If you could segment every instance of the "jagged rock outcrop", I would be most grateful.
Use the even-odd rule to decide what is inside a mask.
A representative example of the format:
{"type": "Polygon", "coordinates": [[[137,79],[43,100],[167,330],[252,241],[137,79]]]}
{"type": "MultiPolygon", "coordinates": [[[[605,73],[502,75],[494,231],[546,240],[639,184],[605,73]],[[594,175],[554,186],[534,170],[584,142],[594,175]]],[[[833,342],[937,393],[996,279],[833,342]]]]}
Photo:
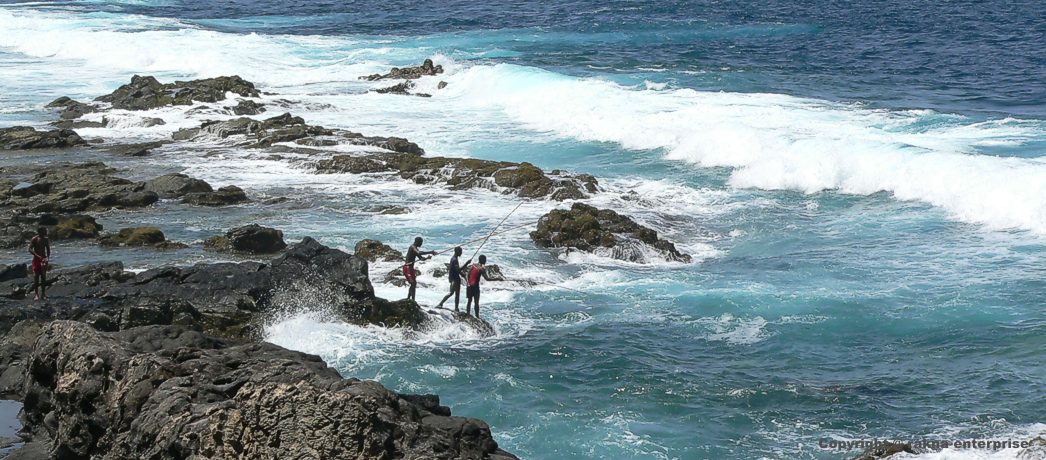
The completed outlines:
{"type": "Polygon", "coordinates": [[[431,97],[431,95],[426,93],[411,93],[410,91],[416,86],[414,82],[408,80],[393,86],[389,87],[371,90],[374,92],[381,94],[387,94],[410,95],[421,97],[431,97]]]}
{"type": "Polygon", "coordinates": [[[133,228],[125,228],[121,229],[115,234],[102,237],[99,241],[100,246],[155,246],[166,241],[166,237],[160,229],[153,227],[137,227],[133,228]]]}
{"type": "Polygon", "coordinates": [[[202,180],[196,179],[181,173],[170,173],[144,182],[143,190],[154,192],[160,197],[166,199],[177,198],[194,193],[203,193],[214,192],[210,184],[202,180]]]}
{"type": "Polygon", "coordinates": [[[420,78],[423,76],[433,76],[443,73],[443,69],[442,65],[433,65],[432,59],[426,59],[421,66],[400,68],[392,68],[390,72],[386,74],[374,74],[367,76],[362,76],[358,78],[362,80],[375,81],[386,79],[405,79],[407,80],[420,78]]]}
{"type": "Polygon", "coordinates": [[[423,157],[392,153],[378,153],[361,155],[338,155],[328,160],[322,160],[315,163],[319,173],[350,173],[354,174],[396,172],[403,178],[422,184],[444,184],[455,190],[482,188],[527,198],[550,198],[555,200],[580,199],[598,191],[598,182],[593,176],[586,174],[577,174],[559,170],[546,173],[541,169],[527,162],[519,163],[473,159],[434,157],[423,157]]]}
{"type": "Polygon", "coordinates": [[[214,102],[226,100],[226,93],[231,92],[244,97],[259,97],[260,93],[253,84],[237,76],[230,76],[188,81],[177,81],[173,83],[162,84],[153,77],[135,75],[129,84],[123,85],[112,93],[95,99],[97,101],[110,103],[114,109],[133,110],[148,110],[171,105],[191,105],[195,102],[214,102]]]}
{"type": "Polygon", "coordinates": [[[22,213],[74,213],[94,209],[108,209],[114,207],[141,207],[149,205],[159,200],[156,193],[144,190],[142,184],[109,175],[115,171],[100,163],[86,163],[73,165],[58,165],[39,167],[30,167],[23,171],[16,167],[0,168],[5,174],[9,173],[13,176],[23,175],[24,179],[14,179],[0,180],[0,210],[12,209],[22,213]],[[24,173],[33,174],[25,178],[24,173]]]}
{"type": "Polygon", "coordinates": [[[659,238],[656,231],[638,224],[630,218],[619,214],[611,210],[603,210],[580,203],[574,203],[570,210],[555,210],[545,215],[539,220],[536,230],[530,233],[530,237],[539,248],[569,247],[588,252],[599,252],[604,248],[607,255],[618,259],[641,263],[648,262],[643,250],[644,246],[657,250],[668,260],[691,263],[691,257],[678,251],[673,243],[659,238]]]}
{"type": "Polygon", "coordinates": [[[217,191],[188,193],[182,199],[181,203],[201,206],[205,206],[216,207],[236,204],[250,201],[245,192],[240,187],[229,185],[231,186],[220,187],[217,191]]]}
{"type": "Polygon", "coordinates": [[[46,105],[46,108],[55,108],[60,109],[60,118],[64,120],[70,120],[82,117],[84,114],[93,113],[98,111],[98,107],[77,101],[67,97],[61,97],[46,105]]]}
{"type": "Polygon", "coordinates": [[[255,224],[251,224],[229,230],[224,236],[214,236],[205,241],[204,246],[208,249],[220,252],[229,252],[253,254],[271,254],[285,249],[287,245],[283,238],[283,231],[255,224]]]}
{"type": "Polygon", "coordinates": [[[371,262],[375,262],[379,259],[386,261],[400,261],[405,260],[403,253],[379,241],[371,239],[365,239],[356,243],[354,250],[355,254],[371,262]]]}
{"type": "Polygon", "coordinates": [[[0,150],[18,150],[64,148],[87,144],[75,131],[69,129],[63,129],[47,131],[39,131],[31,127],[17,126],[13,127],[0,129],[0,150]]]}
{"type": "Polygon", "coordinates": [[[321,126],[308,125],[302,118],[286,113],[266,120],[257,120],[245,117],[226,121],[205,122],[198,128],[182,129],[173,134],[174,140],[187,140],[205,138],[232,139],[238,147],[255,148],[270,147],[277,143],[292,142],[298,145],[318,147],[343,144],[372,146],[396,152],[422,155],[424,150],[405,139],[393,137],[366,137],[361,134],[339,129],[328,129],[321,126]]]}
{"type": "Polygon", "coordinates": [[[455,416],[433,395],[400,396],[376,382],[343,378],[316,356],[287,350],[271,344],[234,342],[172,326],[147,326],[116,333],[103,333],[76,322],[57,321],[40,327],[32,346],[23,352],[25,381],[21,384],[25,426],[36,441],[45,445],[51,458],[93,458],[117,460],[148,458],[156,460],[194,458],[288,458],[311,459],[358,458],[405,458],[509,460],[515,457],[499,449],[486,422],[455,416]]]}
{"type": "Polygon", "coordinates": [[[299,308],[325,308],[344,321],[362,325],[374,324],[418,330],[425,328],[432,319],[414,301],[404,300],[394,302],[375,297],[369,278],[367,261],[360,257],[324,246],[311,238],[306,238],[267,264],[255,262],[200,264],[189,267],[159,267],[136,274],[125,270],[120,262],[90,265],[73,269],[56,270],[49,274],[51,300],[40,302],[25,301],[32,279],[22,278],[0,282],[0,333],[4,333],[17,322],[29,319],[69,319],[88,323],[101,330],[114,331],[149,324],[174,324],[223,336],[244,339],[254,337],[262,323],[278,313],[299,308]]]}

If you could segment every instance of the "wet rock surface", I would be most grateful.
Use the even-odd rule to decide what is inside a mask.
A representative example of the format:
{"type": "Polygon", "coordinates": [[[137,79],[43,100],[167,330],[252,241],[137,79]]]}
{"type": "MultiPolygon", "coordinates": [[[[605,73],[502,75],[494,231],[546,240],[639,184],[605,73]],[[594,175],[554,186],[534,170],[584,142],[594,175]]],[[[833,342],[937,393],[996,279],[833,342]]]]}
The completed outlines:
{"type": "Polygon", "coordinates": [[[153,149],[159,148],[166,144],[170,143],[170,141],[156,141],[154,142],[149,142],[114,145],[106,148],[107,151],[113,154],[124,156],[137,157],[142,157],[150,155],[153,149]]]}
{"type": "Polygon", "coordinates": [[[82,117],[85,114],[97,112],[99,110],[97,106],[80,102],[67,97],[61,97],[44,106],[47,108],[54,108],[58,109],[60,118],[64,120],[70,120],[82,117]]]}
{"type": "Polygon", "coordinates": [[[656,231],[640,225],[630,218],[619,214],[611,210],[604,210],[580,203],[574,203],[570,210],[555,210],[545,215],[539,220],[536,230],[530,233],[531,238],[537,246],[545,248],[568,247],[588,252],[596,252],[602,248],[609,250],[611,256],[618,259],[641,263],[647,262],[644,252],[644,246],[655,249],[667,259],[687,263],[691,262],[691,257],[678,251],[673,243],[659,238],[656,231]]]}
{"type": "Polygon", "coordinates": [[[358,174],[396,172],[402,178],[423,184],[443,184],[454,190],[482,188],[527,198],[550,198],[556,200],[577,199],[584,198],[598,191],[598,182],[592,175],[576,174],[558,170],[548,173],[529,163],[519,163],[472,159],[433,157],[429,158],[395,153],[378,153],[366,155],[338,155],[328,160],[321,160],[316,163],[316,170],[321,173],[347,173],[358,174]]]}
{"type": "Polygon", "coordinates": [[[913,454],[917,453],[912,448],[910,444],[904,443],[898,443],[888,442],[881,446],[870,448],[858,455],[850,458],[849,460],[876,460],[885,459],[897,454],[904,453],[913,454]]]}
{"type": "Polygon", "coordinates": [[[403,253],[379,241],[371,239],[365,239],[356,243],[354,250],[355,254],[371,262],[379,260],[390,261],[405,261],[403,253]]]}
{"type": "Polygon", "coordinates": [[[401,138],[391,137],[369,137],[346,130],[332,129],[306,124],[303,118],[286,113],[282,115],[263,120],[257,120],[245,117],[227,121],[209,122],[204,123],[198,128],[182,129],[172,135],[175,140],[188,140],[209,138],[228,139],[235,140],[238,147],[253,148],[261,148],[270,147],[278,143],[292,142],[298,145],[306,146],[363,145],[376,147],[397,152],[421,155],[425,152],[414,143],[401,138]]]}
{"type": "Polygon", "coordinates": [[[375,81],[387,79],[403,79],[408,80],[420,78],[424,76],[434,76],[443,73],[443,69],[442,65],[434,65],[431,59],[426,59],[422,65],[416,67],[392,68],[388,74],[374,74],[367,76],[360,76],[361,80],[375,81]]]}
{"type": "Polygon", "coordinates": [[[114,247],[115,246],[153,246],[165,242],[166,238],[164,234],[160,229],[153,227],[136,227],[134,228],[126,228],[120,229],[118,233],[100,238],[99,243],[102,246],[114,247]]]}
{"type": "Polygon", "coordinates": [[[229,185],[231,186],[220,187],[217,191],[188,193],[182,199],[182,203],[191,205],[215,207],[231,205],[242,203],[250,201],[245,192],[240,187],[229,185]]]}
{"type": "Polygon", "coordinates": [[[172,324],[233,338],[248,339],[254,337],[262,323],[275,314],[304,305],[312,307],[322,305],[345,321],[361,325],[374,324],[418,330],[426,327],[431,318],[413,301],[390,301],[375,297],[369,277],[367,260],[324,246],[311,238],[289,247],[281,256],[266,264],[257,262],[199,264],[188,267],[160,267],[137,273],[127,272],[121,262],[96,264],[65,270],[54,270],[49,276],[48,300],[39,302],[26,300],[32,280],[27,277],[0,282],[0,334],[20,321],[28,319],[69,319],[88,323],[101,330],[114,331],[149,324],[172,324]]]}
{"type": "Polygon", "coordinates": [[[381,94],[391,94],[406,95],[422,97],[431,97],[431,94],[421,93],[412,93],[411,90],[416,86],[414,82],[410,81],[406,81],[389,87],[372,90],[373,92],[381,94]]]}
{"type": "Polygon", "coordinates": [[[230,229],[224,236],[214,236],[205,241],[204,246],[213,251],[255,254],[271,254],[285,249],[287,245],[284,240],[282,231],[273,228],[263,227],[255,224],[230,229]]]}
{"type": "Polygon", "coordinates": [[[20,383],[26,429],[52,458],[161,459],[208,458],[371,458],[510,459],[515,457],[499,449],[486,424],[479,420],[452,416],[434,395],[398,395],[375,382],[343,378],[318,357],[263,343],[241,343],[171,326],[146,326],[115,333],[104,333],[78,322],[56,321],[33,330],[28,328],[4,346],[17,348],[17,343],[32,343],[12,356],[7,368],[29,369],[20,383]]]}
{"type": "Polygon", "coordinates": [[[41,149],[64,148],[87,144],[75,131],[69,129],[63,129],[47,131],[39,131],[31,127],[18,126],[0,129],[0,150],[20,150],[41,149]]]}
{"type": "Polygon", "coordinates": [[[231,76],[189,81],[179,81],[162,85],[155,77],[134,75],[130,83],[122,86],[110,94],[96,98],[96,101],[110,103],[113,109],[134,110],[148,110],[171,105],[191,105],[195,102],[218,102],[226,99],[226,93],[231,92],[244,97],[259,97],[260,93],[253,84],[237,76],[231,76]]]}

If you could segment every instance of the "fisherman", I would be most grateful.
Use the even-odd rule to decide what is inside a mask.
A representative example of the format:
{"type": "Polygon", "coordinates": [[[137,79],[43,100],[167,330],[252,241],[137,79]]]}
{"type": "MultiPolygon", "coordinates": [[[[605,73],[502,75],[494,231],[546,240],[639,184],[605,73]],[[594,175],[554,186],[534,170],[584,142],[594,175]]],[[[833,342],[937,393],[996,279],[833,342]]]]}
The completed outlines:
{"type": "MultiPolygon", "coordinates": [[[[455,299],[455,311],[460,311],[459,307],[461,280],[460,276],[461,266],[459,263],[459,258],[462,254],[462,247],[454,247],[454,256],[450,259],[448,277],[450,284],[450,292],[438,303],[437,308],[442,308],[443,304],[453,295],[455,299]]],[[[463,264],[466,267],[471,264],[472,260],[470,259],[463,264]]]]}
{"type": "Polygon", "coordinates": [[[409,247],[405,257],[406,263],[403,267],[403,272],[406,279],[409,284],[408,294],[407,298],[411,300],[415,300],[417,281],[417,272],[414,267],[415,259],[422,260],[427,260],[423,255],[435,255],[436,251],[420,251],[423,241],[422,237],[419,236],[415,238],[413,245],[409,247]]]}
{"type": "Polygon", "coordinates": [[[38,234],[31,239],[29,246],[29,252],[33,256],[32,263],[32,268],[34,272],[34,282],[32,290],[36,295],[35,300],[46,299],[46,273],[48,268],[51,251],[46,227],[38,227],[38,234]]]}
{"type": "Polygon", "coordinates": [[[475,317],[479,319],[480,287],[480,277],[492,281],[488,275],[485,266],[487,260],[485,255],[480,255],[478,259],[479,263],[473,265],[469,268],[467,280],[468,284],[466,292],[467,296],[466,314],[470,314],[470,307],[475,300],[475,317]]]}

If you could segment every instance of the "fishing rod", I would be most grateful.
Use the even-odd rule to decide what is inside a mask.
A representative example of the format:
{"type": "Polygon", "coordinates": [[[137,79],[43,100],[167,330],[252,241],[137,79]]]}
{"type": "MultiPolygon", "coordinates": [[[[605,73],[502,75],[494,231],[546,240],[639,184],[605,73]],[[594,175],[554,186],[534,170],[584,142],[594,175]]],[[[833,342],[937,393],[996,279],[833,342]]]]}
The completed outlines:
{"type": "Polygon", "coordinates": [[[474,253],[470,260],[474,259],[475,257],[489,239],[506,220],[523,204],[522,200],[504,219],[502,219],[490,234],[485,238],[481,244],[474,253]]]}
{"type": "Polygon", "coordinates": [[[527,283],[542,284],[558,288],[576,292],[582,294],[588,294],[590,293],[575,289],[566,287],[558,284],[540,281],[533,280],[515,279],[506,279],[503,281],[509,281],[521,283],[527,283]]]}
{"type": "MultiPolygon", "coordinates": [[[[513,231],[523,227],[529,226],[537,223],[540,219],[537,220],[529,221],[525,223],[495,232],[487,236],[474,239],[458,245],[459,246],[466,246],[473,243],[490,238],[490,237],[499,235],[513,231]]],[[[450,251],[454,249],[454,247],[453,247],[437,252],[431,256],[433,257],[450,251]]],[[[408,265],[410,264],[404,264],[401,268],[408,265]]]]}

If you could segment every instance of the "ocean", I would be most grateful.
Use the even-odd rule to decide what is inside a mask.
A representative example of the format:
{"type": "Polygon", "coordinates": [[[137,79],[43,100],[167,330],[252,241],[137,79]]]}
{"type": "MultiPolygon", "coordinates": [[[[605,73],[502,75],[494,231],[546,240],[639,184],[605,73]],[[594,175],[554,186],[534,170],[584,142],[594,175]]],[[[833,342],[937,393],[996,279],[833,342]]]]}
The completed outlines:
{"type": "MultiPolygon", "coordinates": [[[[823,440],[1030,439],[1046,433],[1046,5],[1029,1],[868,1],[704,0],[332,2],[157,0],[0,2],[0,126],[47,126],[57,115],[44,105],[62,95],[84,101],[109,93],[138,73],[167,81],[238,75],[258,85],[271,117],[288,111],[315,125],[410,139],[431,155],[513,161],[595,175],[603,190],[584,202],[633,217],[695,257],[689,265],[651,257],[643,264],[534,247],[525,229],[493,237],[482,251],[510,277],[540,282],[486,284],[483,314],[499,332],[486,339],[458,326],[416,334],[331,321],[323,306],[302,301],[264,331],[269,342],[322,356],[345,376],[373,379],[400,393],[436,393],[457,414],[486,420],[502,448],[526,459],[842,459],[861,451],[825,448],[823,440]],[[443,65],[445,74],[417,80],[424,98],[367,92],[390,84],[357,79],[427,60],[443,65]]],[[[372,237],[403,251],[420,234],[427,249],[446,249],[489,233],[521,199],[484,190],[455,191],[383,176],[313,173],[304,163],[218,143],[193,146],[170,144],[147,158],[119,158],[94,149],[4,155],[0,163],[103,160],[133,180],[179,170],[217,186],[239,185],[255,202],[226,209],[192,208],[166,202],[140,211],[110,211],[99,215],[107,230],[152,224],[179,241],[197,242],[237,225],[255,223],[282,229],[290,242],[309,236],[349,252],[358,240],[372,237]],[[405,206],[406,214],[387,215],[364,211],[372,205],[405,206]],[[294,206],[263,205],[271,197],[289,197],[294,206]]],[[[143,127],[140,113],[113,112],[107,127],[77,130],[83,137],[125,142],[159,140],[210,117],[179,106],[147,112],[167,124],[143,127]]],[[[67,266],[120,258],[133,270],[229,258],[202,251],[101,250],[89,243],[56,243],[54,261],[67,266]]],[[[1019,449],[949,449],[906,457],[922,459],[1008,459],[1019,449]]],[[[571,203],[527,199],[503,225],[520,225],[571,203]]],[[[398,263],[381,261],[369,267],[378,296],[398,300],[407,290],[382,281],[398,263]]],[[[446,281],[426,274],[420,278],[418,302],[432,306],[444,296],[446,281]]],[[[7,250],[0,259],[22,260],[24,251],[7,250]]],[[[422,263],[424,273],[448,260],[422,263]]]]}

